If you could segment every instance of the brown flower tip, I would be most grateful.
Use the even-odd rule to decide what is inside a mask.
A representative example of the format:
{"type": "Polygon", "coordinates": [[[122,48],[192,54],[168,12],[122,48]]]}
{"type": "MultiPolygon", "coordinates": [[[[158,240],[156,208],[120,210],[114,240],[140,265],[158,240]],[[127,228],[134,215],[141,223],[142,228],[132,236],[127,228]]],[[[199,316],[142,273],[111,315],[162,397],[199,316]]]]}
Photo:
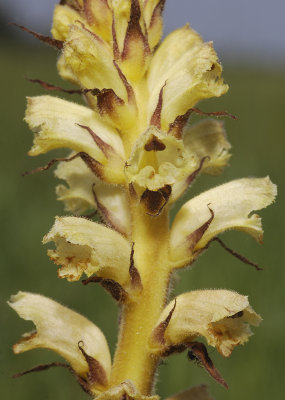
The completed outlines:
{"type": "Polygon", "coordinates": [[[124,105],[124,101],[119,97],[116,94],[113,89],[102,89],[97,95],[97,104],[99,111],[101,115],[108,114],[111,118],[113,114],[117,114],[117,107],[120,106],[124,105]]]}
{"type": "Polygon", "coordinates": [[[172,189],[170,185],[165,185],[165,186],[161,188],[156,191],[154,191],[147,189],[144,191],[141,197],[140,203],[144,206],[147,214],[151,216],[156,216],[160,215],[167,203],[171,194],[172,189]]]}
{"type": "Polygon", "coordinates": [[[16,23],[9,23],[12,25],[16,26],[22,30],[32,35],[37,39],[47,44],[60,50],[63,48],[64,41],[54,39],[48,36],[43,35],[33,31],[29,29],[24,26],[20,25],[16,23]]]}
{"type": "Polygon", "coordinates": [[[163,142],[161,142],[158,138],[153,135],[152,136],[146,144],[145,143],[144,149],[147,151],[161,151],[165,150],[166,146],[163,142]]]}
{"type": "Polygon", "coordinates": [[[187,345],[190,349],[188,352],[188,358],[193,361],[197,362],[198,364],[203,366],[208,373],[219,383],[223,386],[228,389],[228,385],[214,365],[208,354],[206,347],[203,343],[197,342],[192,342],[187,345]]]}
{"type": "Polygon", "coordinates": [[[143,48],[143,51],[145,55],[150,53],[149,45],[147,40],[142,31],[140,24],[141,11],[139,1],[137,0],[131,0],[131,5],[130,18],[125,38],[123,51],[121,56],[123,61],[133,57],[133,42],[143,48]]]}
{"type": "Polygon", "coordinates": [[[170,123],[169,126],[168,133],[172,135],[178,139],[181,139],[182,137],[183,130],[189,118],[189,112],[186,112],[185,114],[177,116],[174,122],[170,123]]]}

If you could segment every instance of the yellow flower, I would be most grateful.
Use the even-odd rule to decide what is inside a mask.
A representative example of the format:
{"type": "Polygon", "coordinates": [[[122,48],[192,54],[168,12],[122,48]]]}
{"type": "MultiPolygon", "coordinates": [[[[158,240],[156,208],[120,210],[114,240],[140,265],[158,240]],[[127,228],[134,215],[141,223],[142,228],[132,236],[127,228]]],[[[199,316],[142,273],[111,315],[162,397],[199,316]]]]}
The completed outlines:
{"type": "Polygon", "coordinates": [[[277,191],[276,187],[267,176],[266,178],[246,178],[232,181],[207,191],[186,202],[181,208],[174,219],[171,229],[170,235],[170,257],[175,261],[182,260],[182,266],[185,259],[187,264],[204,249],[205,249],[211,240],[224,231],[231,229],[236,229],[247,233],[254,237],[257,241],[262,242],[262,238],[263,232],[261,222],[261,218],[256,214],[251,214],[253,210],[258,210],[266,207],[272,203],[276,197],[277,191]]]}
{"type": "MultiPolygon", "coordinates": [[[[38,126],[37,114],[42,116],[42,124],[47,123],[45,118],[58,119],[60,115],[43,115],[43,109],[60,110],[62,130],[75,132],[71,125],[75,123],[87,126],[95,132],[99,137],[118,141],[109,136],[118,134],[110,126],[117,129],[124,142],[130,142],[129,154],[134,141],[152,124],[159,124],[163,132],[167,133],[177,117],[184,114],[202,99],[215,96],[219,96],[228,90],[221,78],[221,67],[211,43],[204,43],[200,36],[188,26],[180,29],[169,35],[156,50],[155,47],[161,35],[161,13],[164,1],[146,1],[144,7],[139,0],[115,1],[109,2],[98,0],[94,2],[78,2],[75,8],[72,1],[66,1],[55,9],[53,32],[55,39],[64,41],[63,50],[58,62],[59,71],[63,78],[70,80],[80,86],[89,105],[94,112],[75,105],[46,96],[34,98],[29,105],[26,119],[32,129],[36,130],[38,126]],[[112,39],[107,34],[106,20],[113,14],[112,39]],[[99,33],[101,24],[106,30],[104,34],[99,33]],[[106,130],[111,134],[106,138],[106,130]],[[99,18],[102,24],[95,23],[99,18]]],[[[39,140],[37,134],[31,154],[35,155],[53,148],[51,142],[55,133],[51,128],[44,137],[47,145],[40,147],[36,145],[39,140]]],[[[71,147],[63,138],[61,145],[71,147]]],[[[60,147],[59,139],[56,147],[60,147]]],[[[40,132],[39,139],[44,134],[40,132]]]]}
{"type": "Polygon", "coordinates": [[[48,254],[53,261],[58,264],[63,266],[58,272],[60,278],[66,278],[70,281],[78,281],[84,272],[90,278],[94,273],[104,278],[111,278],[123,286],[127,285],[130,278],[129,271],[131,247],[128,241],[121,235],[115,231],[97,223],[82,218],[72,217],[57,218],[52,230],[44,237],[43,243],[47,243],[51,241],[55,242],[57,250],[49,250],[48,254]]]}
{"type": "Polygon", "coordinates": [[[244,344],[252,334],[248,324],[258,326],[262,319],[249,305],[247,297],[228,290],[201,290],[184,293],[168,304],[162,313],[155,329],[154,328],[151,344],[157,346],[157,351],[167,354],[172,351],[175,352],[177,347],[185,344],[185,348],[198,337],[203,336],[211,346],[215,346],[223,356],[228,357],[236,346],[240,344],[244,344]],[[165,330],[160,329],[162,322],[166,320],[169,315],[171,315],[168,325],[164,324],[165,330]]]}
{"type": "Polygon", "coordinates": [[[82,378],[78,381],[84,385],[84,389],[89,392],[106,390],[110,380],[111,364],[111,359],[109,349],[105,337],[98,327],[84,317],[52,300],[41,295],[24,292],[19,292],[18,294],[11,297],[9,304],[19,315],[22,319],[34,321],[37,330],[24,334],[22,339],[18,343],[14,345],[13,349],[16,354],[37,348],[46,348],[54,351],[67,360],[75,374],[82,378]]]}
{"type": "MultiPolygon", "coordinates": [[[[65,202],[67,211],[81,212],[89,208],[99,208],[94,199],[94,192],[100,204],[100,194],[104,190],[93,175],[107,183],[118,184],[133,184],[139,200],[149,214],[158,215],[167,203],[173,203],[187,188],[198,172],[219,172],[227,162],[229,145],[225,138],[221,125],[213,120],[205,121],[192,128],[186,125],[190,110],[202,99],[223,94],[227,89],[221,78],[221,67],[211,43],[204,43],[200,36],[188,26],[173,32],[155,49],[161,37],[163,1],[147,1],[143,4],[139,0],[113,1],[100,0],[75,2],[66,0],[55,8],[52,32],[55,39],[65,42],[58,63],[59,71],[63,78],[70,80],[80,86],[90,108],[78,105],[49,96],[41,96],[29,99],[26,115],[26,121],[35,133],[34,145],[29,154],[35,156],[56,148],[69,148],[75,152],[70,156],[82,158],[70,161],[69,166],[60,165],[56,173],[59,178],[67,181],[69,189],[61,185],[57,189],[58,197],[65,202]],[[163,143],[164,149],[149,148],[149,154],[143,156],[153,136],[163,143]],[[154,191],[156,205],[147,204],[154,191]],[[82,171],[74,173],[79,166],[82,171]]],[[[111,226],[119,226],[119,232],[126,233],[130,222],[108,221],[111,226]]],[[[113,188],[121,202],[125,204],[124,193],[113,188]]],[[[120,206],[122,216],[124,207],[120,206]]]]}
{"type": "MultiPolygon", "coordinates": [[[[86,106],[46,95],[29,98],[25,119],[34,134],[34,142],[29,154],[35,156],[60,148],[68,149],[68,156],[55,159],[36,170],[47,170],[57,161],[56,177],[67,182],[56,187],[56,193],[67,211],[77,216],[57,217],[51,230],[43,239],[44,243],[54,242],[56,248],[47,251],[49,256],[59,267],[58,276],[72,282],[84,278],[83,283],[98,282],[122,305],[118,344],[112,365],[108,346],[102,332],[93,324],[80,315],[43,296],[20,292],[8,303],[23,318],[35,322],[37,331],[26,335],[13,347],[16,353],[39,347],[52,349],[66,359],[71,370],[85,391],[100,400],[159,400],[153,393],[153,381],[160,358],[187,349],[189,358],[201,364],[215,380],[227,388],[227,384],[215,367],[204,344],[196,341],[202,337],[225,357],[230,355],[235,346],[246,343],[251,334],[250,325],[257,326],[262,319],[249,305],[247,297],[228,290],[200,290],[181,294],[166,306],[171,276],[174,270],[192,264],[218,235],[232,228],[248,233],[260,242],[263,234],[260,216],[251,213],[266,207],[274,201],[277,189],[268,178],[242,178],[209,190],[189,200],[181,207],[170,227],[169,220],[170,206],[181,197],[199,174],[217,175],[227,166],[231,149],[222,123],[208,117],[195,124],[190,123],[191,114],[225,116],[226,112],[205,113],[195,107],[199,101],[224,94],[228,89],[222,78],[222,68],[211,42],[207,43],[188,25],[174,31],[160,43],[162,32],[162,16],[165,0],[62,0],[55,8],[52,31],[53,39],[32,32],[36,37],[61,50],[57,65],[61,77],[77,85],[79,89],[64,92],[82,94],[86,106]],[[94,222],[78,216],[89,209],[99,212],[103,223],[94,222]]],[[[167,400],[211,400],[206,387],[200,384],[167,400]]],[[[39,81],[45,89],[60,89],[55,86],[39,81]]]]}

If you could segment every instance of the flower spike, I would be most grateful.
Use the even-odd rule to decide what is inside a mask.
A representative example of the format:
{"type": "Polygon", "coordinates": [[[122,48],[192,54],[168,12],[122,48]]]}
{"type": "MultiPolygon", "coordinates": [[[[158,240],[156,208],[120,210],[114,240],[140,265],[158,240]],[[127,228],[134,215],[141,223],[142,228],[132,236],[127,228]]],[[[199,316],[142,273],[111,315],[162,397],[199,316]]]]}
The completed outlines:
{"type": "MultiPolygon", "coordinates": [[[[97,327],[80,315],[43,296],[19,292],[9,303],[20,316],[35,323],[37,331],[26,335],[14,348],[15,353],[38,347],[53,349],[69,362],[40,365],[20,374],[61,366],[68,369],[87,393],[97,400],[160,400],[154,393],[154,379],[161,359],[175,352],[188,351],[188,358],[204,368],[217,382],[227,387],[225,381],[214,365],[201,338],[227,358],[238,344],[244,344],[251,335],[250,325],[257,326],[262,319],[249,305],[247,297],[229,290],[199,290],[181,294],[168,303],[173,270],[191,265],[215,240],[231,254],[257,269],[257,265],[229,248],[218,236],[230,228],[248,233],[261,243],[263,234],[260,217],[252,213],[271,204],[276,197],[276,188],[268,178],[243,178],[216,187],[186,201],[171,221],[170,207],[189,190],[189,196],[194,181],[201,175],[219,175],[228,164],[231,146],[227,139],[224,123],[212,117],[237,117],[225,111],[203,112],[196,104],[202,100],[223,95],[229,89],[222,79],[222,67],[211,42],[207,43],[188,25],[176,30],[161,41],[163,25],[162,15],[166,0],[60,0],[54,11],[52,38],[21,28],[60,51],[57,66],[60,76],[75,85],[76,89],[65,89],[38,79],[31,79],[45,90],[81,95],[85,106],[47,95],[29,98],[25,119],[34,134],[34,143],[28,155],[35,156],[56,149],[67,149],[67,153],[54,158],[46,165],[30,172],[47,170],[57,163],[55,176],[63,181],[55,190],[70,216],[57,217],[51,230],[43,239],[44,243],[53,242],[56,247],[48,250],[48,255],[59,267],[57,276],[72,282],[81,279],[83,284],[98,283],[115,299],[120,309],[118,342],[112,364],[105,337],[97,327]],[[200,120],[191,124],[194,112],[200,120]],[[90,220],[96,212],[96,223],[90,220]]],[[[166,400],[212,400],[205,386],[200,384],[166,400]]]]}

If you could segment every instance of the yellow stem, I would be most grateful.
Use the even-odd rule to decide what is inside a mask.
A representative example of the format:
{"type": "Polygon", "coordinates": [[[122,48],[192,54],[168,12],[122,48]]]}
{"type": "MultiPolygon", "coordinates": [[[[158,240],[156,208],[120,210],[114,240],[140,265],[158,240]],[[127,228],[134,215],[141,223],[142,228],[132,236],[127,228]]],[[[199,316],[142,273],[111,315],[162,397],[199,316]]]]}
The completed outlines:
{"type": "Polygon", "coordinates": [[[139,205],[132,203],[132,210],[133,227],[132,240],[134,243],[134,256],[135,266],[139,271],[143,285],[143,289],[137,301],[131,302],[123,306],[120,328],[119,339],[112,370],[111,385],[117,385],[129,378],[140,392],[145,395],[150,395],[152,391],[155,374],[158,362],[158,358],[150,353],[148,346],[149,337],[156,323],[165,304],[168,290],[169,280],[168,244],[169,240],[169,231],[168,210],[165,210],[160,216],[154,217],[148,216],[139,205]]]}

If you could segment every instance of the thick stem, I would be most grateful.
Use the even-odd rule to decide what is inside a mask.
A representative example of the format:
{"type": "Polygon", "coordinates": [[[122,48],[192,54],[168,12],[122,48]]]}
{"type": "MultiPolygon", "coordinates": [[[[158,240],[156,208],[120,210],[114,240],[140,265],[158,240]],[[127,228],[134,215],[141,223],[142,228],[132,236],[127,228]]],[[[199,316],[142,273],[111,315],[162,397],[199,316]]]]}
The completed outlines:
{"type": "Polygon", "coordinates": [[[169,237],[168,210],[165,210],[160,216],[152,217],[146,214],[138,204],[132,204],[132,210],[133,226],[132,239],[134,243],[134,256],[135,266],[138,270],[140,274],[143,286],[143,290],[137,300],[123,306],[121,319],[119,339],[114,361],[111,382],[111,386],[119,384],[129,378],[143,395],[150,395],[153,387],[154,378],[158,362],[158,358],[150,353],[148,346],[149,337],[156,323],[165,304],[168,290],[169,278],[168,245],[169,237]]]}

